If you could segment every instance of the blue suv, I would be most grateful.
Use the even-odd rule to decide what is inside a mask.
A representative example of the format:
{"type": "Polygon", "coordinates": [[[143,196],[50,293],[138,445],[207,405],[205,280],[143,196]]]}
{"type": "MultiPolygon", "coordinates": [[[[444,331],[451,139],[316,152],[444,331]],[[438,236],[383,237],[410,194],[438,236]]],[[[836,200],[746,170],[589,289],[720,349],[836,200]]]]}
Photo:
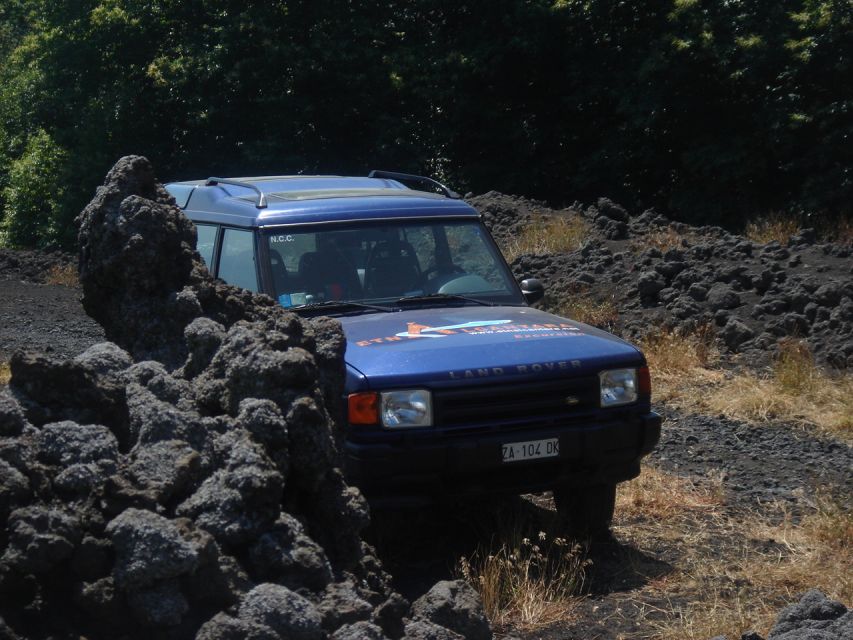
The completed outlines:
{"type": "Polygon", "coordinates": [[[166,187],[198,229],[198,249],[213,274],[231,284],[269,295],[295,313],[338,317],[346,335],[346,457],[348,481],[360,487],[375,508],[497,493],[521,493],[553,490],[558,511],[574,529],[593,533],[606,531],[613,514],[616,484],[638,475],[641,459],[659,442],[661,418],[650,407],[650,377],[644,356],[637,348],[601,330],[528,306],[543,296],[543,285],[531,278],[517,283],[477,212],[452,191],[430,178],[374,170],[368,177],[284,176],[174,182],[166,187]]]}

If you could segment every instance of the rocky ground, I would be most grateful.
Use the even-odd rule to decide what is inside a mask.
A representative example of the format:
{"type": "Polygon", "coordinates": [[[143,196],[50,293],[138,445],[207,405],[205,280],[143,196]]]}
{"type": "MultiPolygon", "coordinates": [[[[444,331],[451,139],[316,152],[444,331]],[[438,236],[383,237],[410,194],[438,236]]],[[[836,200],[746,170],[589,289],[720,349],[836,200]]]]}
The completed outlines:
{"type": "Polygon", "coordinates": [[[588,222],[587,238],[578,252],[518,256],[511,265],[516,275],[537,277],[547,284],[548,304],[554,308],[577,295],[591,292],[599,299],[610,299],[620,314],[614,328],[620,334],[633,339],[645,335],[650,327],[664,326],[689,331],[708,326],[715,333],[723,350],[754,367],[769,363],[779,340],[788,337],[806,340],[818,360],[841,370],[853,365],[853,246],[819,242],[814,229],[802,229],[783,246],[776,242],[760,244],[716,227],[692,227],[670,221],[650,210],[634,216],[607,199],[600,199],[596,205],[553,212],[543,204],[495,193],[470,198],[471,203],[481,211],[499,243],[505,245],[544,215],[573,217],[588,222]]]}
{"type": "MultiPolygon", "coordinates": [[[[435,511],[376,526],[367,535],[379,545],[385,568],[361,537],[368,518],[363,502],[339,479],[329,408],[340,382],[334,366],[342,340],[333,325],[304,322],[263,301],[210,281],[190,249],[186,227],[177,219],[168,233],[158,233],[152,221],[165,196],[136,167],[119,170],[89,208],[83,239],[83,289],[48,283],[46,274],[72,260],[61,254],[0,251],[0,363],[12,361],[12,386],[0,396],[0,518],[5,524],[0,542],[0,638],[133,637],[266,638],[476,638],[490,635],[469,589],[455,579],[455,562],[490,536],[476,510],[435,511]],[[141,250],[127,240],[140,229],[153,242],[141,250]],[[283,374],[294,382],[287,394],[268,381],[283,374]],[[115,213],[120,209],[137,227],[122,228],[115,213]],[[12,355],[24,347],[44,355],[12,355]]],[[[766,366],[780,338],[804,338],[820,361],[838,369],[853,367],[853,269],[850,247],[821,243],[806,229],[784,245],[760,245],[715,228],[686,228],[649,212],[634,216],[605,199],[590,207],[553,213],[540,203],[492,193],[470,199],[502,242],[545,214],[581,217],[589,226],[589,238],[580,250],[555,256],[520,255],[511,264],[517,275],[540,277],[546,284],[552,309],[579,292],[612,299],[620,313],[614,329],[632,338],[653,326],[708,327],[734,366],[766,366]]],[[[796,512],[828,486],[837,495],[853,495],[851,446],[811,431],[780,426],[758,427],[715,416],[687,414],[659,407],[668,419],[661,443],[650,464],[683,477],[721,481],[729,502],[746,510],[781,501],[796,512]]],[[[574,620],[534,633],[503,631],[526,638],[611,638],[648,635],[624,593],[668,569],[669,550],[648,554],[619,539],[593,549],[592,597],[582,602],[574,620]],[[629,561],[642,568],[626,578],[622,567],[629,561]]],[[[771,639],[851,637],[853,614],[814,591],[780,615],[771,639]]],[[[548,500],[526,503],[525,509],[547,525],[548,500]]]]}

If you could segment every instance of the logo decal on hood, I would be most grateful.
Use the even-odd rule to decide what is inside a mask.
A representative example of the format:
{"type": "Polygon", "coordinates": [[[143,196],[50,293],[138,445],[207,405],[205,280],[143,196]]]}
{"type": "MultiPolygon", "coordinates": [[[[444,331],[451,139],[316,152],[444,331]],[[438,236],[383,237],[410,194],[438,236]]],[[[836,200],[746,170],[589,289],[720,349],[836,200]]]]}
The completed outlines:
{"type": "Polygon", "coordinates": [[[395,335],[399,337],[418,338],[438,338],[457,333],[460,330],[489,326],[499,325],[511,323],[511,320],[493,320],[489,321],[473,321],[461,324],[443,326],[441,327],[432,327],[415,323],[408,323],[408,331],[398,333],[395,335]]]}
{"type": "Polygon", "coordinates": [[[472,321],[458,324],[435,327],[414,322],[409,322],[406,331],[399,332],[392,336],[380,337],[356,341],[356,346],[363,347],[395,342],[403,342],[410,339],[427,338],[441,338],[453,335],[481,335],[512,334],[515,339],[521,339],[545,337],[565,337],[583,335],[580,329],[568,323],[521,324],[505,319],[500,320],[490,320],[472,321]]]}

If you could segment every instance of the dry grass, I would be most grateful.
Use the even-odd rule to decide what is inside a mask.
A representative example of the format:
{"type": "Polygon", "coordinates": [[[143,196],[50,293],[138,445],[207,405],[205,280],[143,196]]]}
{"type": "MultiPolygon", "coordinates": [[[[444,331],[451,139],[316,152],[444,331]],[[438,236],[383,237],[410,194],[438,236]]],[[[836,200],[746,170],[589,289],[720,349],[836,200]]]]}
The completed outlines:
{"type": "Polygon", "coordinates": [[[581,322],[607,330],[612,331],[615,326],[619,316],[618,309],[615,301],[612,297],[606,298],[597,297],[585,292],[579,292],[568,299],[560,302],[553,311],[559,315],[581,322]]]}
{"type": "Polygon", "coordinates": [[[645,467],[638,478],[618,486],[617,501],[617,511],[623,520],[639,518],[662,522],[673,522],[684,516],[686,510],[712,511],[723,507],[725,503],[723,482],[721,474],[716,474],[701,486],[690,480],[660,471],[651,467],[645,467]]]}
{"type": "Polygon", "coordinates": [[[832,238],[831,236],[832,241],[845,245],[853,245],[853,219],[845,219],[838,223],[838,225],[833,229],[832,238]]]}
{"type": "MultiPolygon", "coordinates": [[[[662,640],[702,640],[723,634],[733,639],[752,629],[766,637],[781,607],[797,601],[800,594],[813,586],[847,605],[853,603],[853,507],[850,497],[834,498],[827,493],[810,502],[802,500],[795,518],[785,503],[765,504],[755,511],[727,503],[724,472],[712,470],[693,480],[647,467],[637,479],[619,486],[613,532],[623,558],[615,559],[616,572],[629,577],[630,590],[611,593],[616,628],[621,615],[632,636],[662,640]]],[[[810,354],[797,341],[783,345],[779,359],[765,378],[714,369],[718,358],[710,327],[689,335],[664,330],[648,337],[642,343],[652,371],[656,396],[666,398],[666,402],[701,412],[723,412],[745,420],[797,419],[829,430],[843,414],[850,418],[851,378],[831,379],[815,367],[810,354]],[[769,403],[768,397],[787,399],[771,411],[740,408],[739,401],[747,397],[769,403]]],[[[541,586],[525,581],[524,560],[517,545],[508,545],[484,563],[471,561],[468,578],[485,584],[484,598],[489,602],[491,620],[522,630],[547,623],[561,608],[569,618],[587,610],[577,589],[560,594],[556,608],[523,618],[521,602],[545,606],[541,586]],[[516,593],[511,600],[505,594],[513,591],[500,586],[511,581],[495,575],[515,574],[516,593]]]]}
{"type": "Polygon", "coordinates": [[[740,374],[725,380],[705,400],[708,409],[730,417],[750,421],[782,420],[807,425],[813,425],[846,438],[853,438],[853,375],[848,373],[831,376],[815,366],[811,353],[800,342],[790,341],[782,345],[779,356],[770,375],[764,378],[751,374],[740,374]]]}
{"type": "Polygon", "coordinates": [[[813,221],[803,223],[797,215],[776,213],[758,218],[747,224],[744,234],[750,240],[760,243],[767,243],[771,241],[776,241],[783,245],[803,226],[814,226],[817,232],[817,236],[825,242],[832,242],[844,245],[853,245],[853,219],[845,218],[824,218],[818,217],[813,221]]]}
{"type": "Polygon", "coordinates": [[[695,331],[687,333],[666,329],[647,334],[641,341],[641,345],[650,365],[656,373],[663,375],[673,375],[683,378],[685,373],[707,368],[715,363],[719,355],[714,345],[714,333],[712,328],[708,326],[702,326],[695,331]]]}
{"type": "Polygon", "coordinates": [[[774,514],[747,513],[726,509],[719,479],[703,487],[671,475],[646,468],[639,478],[620,487],[614,533],[637,548],[653,553],[655,549],[676,547],[672,572],[651,581],[629,596],[650,631],[642,636],[663,640],[704,639],[723,634],[734,638],[753,628],[765,637],[780,607],[795,600],[798,594],[816,585],[830,597],[849,603],[853,600],[853,515],[850,508],[825,497],[801,525],[794,525],[781,506],[774,514]]]}
{"type": "MultiPolygon", "coordinates": [[[[853,507],[821,496],[813,510],[797,525],[781,506],[762,514],[728,509],[722,499],[722,479],[716,476],[698,486],[658,471],[645,469],[639,478],[620,487],[615,530],[642,550],[676,545],[679,553],[674,572],[651,582],[632,598],[652,630],[647,636],[661,640],[704,639],[723,634],[733,638],[753,628],[765,637],[780,607],[796,600],[799,593],[816,586],[830,596],[849,604],[853,599],[853,507]]],[[[651,366],[656,396],[690,410],[724,414],[748,421],[778,420],[813,425],[843,437],[851,436],[853,377],[831,378],[816,367],[809,351],[795,341],[783,345],[774,368],[763,378],[749,372],[735,375],[712,369],[716,358],[709,330],[690,335],[662,332],[648,337],[642,344],[651,366]]]]}
{"type": "Polygon", "coordinates": [[[551,538],[544,532],[539,533],[538,539],[526,538],[516,529],[498,533],[498,542],[490,549],[480,549],[471,556],[460,560],[459,572],[480,594],[487,615],[493,624],[502,627],[509,625],[521,630],[537,629],[568,618],[578,603],[578,595],[583,587],[587,562],[584,548],[560,538],[551,538]]]}
{"type": "Polygon", "coordinates": [[[791,236],[795,235],[799,228],[799,220],[795,217],[777,213],[758,218],[747,224],[744,234],[748,239],[754,242],[765,244],[772,241],[776,241],[783,245],[786,245],[791,236]]]}
{"type": "Polygon", "coordinates": [[[841,559],[853,560],[853,505],[850,500],[845,504],[837,502],[831,496],[821,495],[817,498],[815,512],[804,519],[803,524],[803,529],[810,538],[834,548],[840,554],[841,559]]]}
{"type": "Polygon", "coordinates": [[[587,238],[589,230],[588,223],[577,215],[567,216],[548,216],[542,215],[530,224],[516,237],[506,243],[503,252],[508,262],[512,262],[518,256],[524,254],[537,254],[541,255],[570,252],[579,249],[587,238]]]}
{"type": "Polygon", "coordinates": [[[695,332],[687,334],[672,330],[664,329],[647,335],[640,341],[640,345],[648,361],[651,374],[654,398],[675,407],[694,408],[699,395],[697,387],[708,387],[719,383],[724,378],[723,374],[710,368],[720,355],[714,345],[713,330],[709,327],[702,327],[695,332]]]}
{"type": "Polygon", "coordinates": [[[752,372],[728,373],[712,368],[718,355],[713,344],[713,332],[709,327],[686,335],[666,330],[652,334],[641,340],[641,346],[649,362],[655,398],[672,406],[695,411],[703,411],[749,422],[781,421],[815,427],[845,439],[853,439],[853,377],[850,373],[830,375],[817,367],[810,352],[801,343],[792,340],[781,345],[780,355],[771,371],[762,376],[752,372]]]}
{"type": "Polygon", "coordinates": [[[9,362],[0,362],[0,386],[4,386],[8,384],[11,378],[11,370],[9,362]]]}
{"type": "Polygon", "coordinates": [[[78,273],[76,268],[70,265],[55,265],[50,269],[45,282],[50,285],[60,285],[70,287],[79,287],[79,282],[78,273]]]}
{"type": "Polygon", "coordinates": [[[670,249],[677,248],[682,248],[682,242],[685,237],[670,227],[668,227],[651,232],[639,239],[632,241],[632,246],[635,250],[640,251],[650,248],[655,248],[664,253],[670,249]]]}
{"type": "MultiPolygon", "coordinates": [[[[830,597],[849,604],[853,599],[853,507],[823,495],[806,515],[797,522],[782,504],[765,506],[760,513],[727,504],[723,473],[712,473],[695,481],[645,466],[639,478],[619,486],[613,532],[619,547],[607,548],[604,560],[592,552],[593,562],[613,563],[606,578],[631,576],[629,589],[608,594],[616,618],[614,628],[619,629],[618,616],[624,616],[626,628],[634,629],[631,636],[664,640],[702,640],[722,634],[734,639],[751,629],[766,637],[780,608],[798,599],[799,593],[816,586],[830,597]]],[[[534,638],[537,630],[552,623],[557,631],[570,620],[581,625],[579,616],[596,615],[583,594],[589,580],[587,550],[541,534],[538,540],[522,539],[520,525],[503,522],[495,545],[461,561],[460,572],[481,594],[488,616],[496,628],[534,638]]]]}

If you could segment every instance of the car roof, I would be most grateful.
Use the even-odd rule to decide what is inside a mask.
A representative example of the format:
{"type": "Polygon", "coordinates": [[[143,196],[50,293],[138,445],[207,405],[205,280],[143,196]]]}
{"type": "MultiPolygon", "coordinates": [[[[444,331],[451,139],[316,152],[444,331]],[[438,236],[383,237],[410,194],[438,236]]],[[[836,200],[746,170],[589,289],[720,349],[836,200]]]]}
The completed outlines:
{"type": "Polygon", "coordinates": [[[372,220],[435,217],[479,217],[477,211],[463,201],[441,194],[410,189],[397,180],[385,178],[299,175],[228,178],[213,178],[169,183],[165,187],[193,220],[247,227],[260,227],[356,220],[372,220]]]}

